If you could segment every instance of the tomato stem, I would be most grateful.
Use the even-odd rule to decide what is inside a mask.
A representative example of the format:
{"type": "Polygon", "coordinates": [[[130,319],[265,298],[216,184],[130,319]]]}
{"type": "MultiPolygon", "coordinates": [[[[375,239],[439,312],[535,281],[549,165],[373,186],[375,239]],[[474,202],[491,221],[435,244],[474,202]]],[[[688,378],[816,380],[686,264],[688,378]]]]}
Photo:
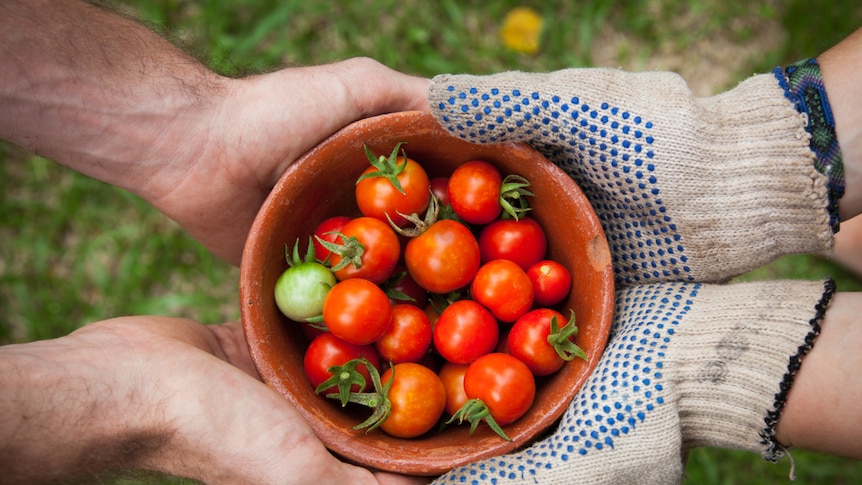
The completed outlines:
{"type": "Polygon", "coordinates": [[[315,256],[315,253],[313,245],[313,240],[309,236],[308,246],[305,257],[303,259],[299,254],[299,238],[296,240],[291,252],[289,246],[285,243],[285,259],[290,267],[307,262],[318,262],[315,256]]]}
{"type": "Polygon", "coordinates": [[[327,394],[326,397],[340,400],[342,407],[346,406],[349,401],[352,394],[352,386],[357,384],[360,390],[364,390],[367,384],[364,376],[355,368],[360,364],[365,365],[373,377],[376,369],[366,358],[357,358],[351,360],[340,366],[333,366],[327,369],[332,375],[331,377],[322,383],[315,389],[315,393],[318,394],[332,387],[336,387],[339,392],[327,394]]]}
{"type": "Polygon", "coordinates": [[[553,346],[559,357],[566,361],[570,361],[577,357],[587,360],[587,356],[584,350],[577,345],[572,340],[578,333],[578,328],[575,323],[575,315],[573,310],[570,310],[570,317],[567,323],[561,329],[556,314],[551,318],[550,327],[550,332],[546,340],[553,346]]]}
{"type": "Polygon", "coordinates": [[[526,198],[536,195],[527,188],[531,186],[530,181],[524,177],[519,175],[511,174],[505,177],[501,186],[500,193],[500,203],[504,211],[504,215],[512,218],[517,221],[522,216],[531,210],[529,203],[526,198]]]}
{"type": "MultiPolygon", "coordinates": [[[[375,391],[363,393],[351,393],[348,401],[374,409],[372,415],[360,424],[356,425],[353,429],[366,429],[366,432],[370,432],[384,423],[390,417],[392,406],[389,397],[389,391],[395,376],[395,371],[393,366],[390,380],[384,385],[382,385],[379,372],[372,365],[368,364],[368,368],[375,391]]],[[[364,356],[359,359],[365,360],[364,356]]]]}
{"type": "Polygon", "coordinates": [[[348,237],[339,232],[329,233],[330,234],[335,234],[341,239],[342,243],[336,243],[328,241],[316,236],[317,240],[324,248],[337,255],[341,258],[339,262],[330,269],[334,272],[340,270],[351,264],[358,269],[362,267],[363,262],[362,258],[365,253],[365,247],[356,236],[352,236],[348,237]]]}
{"type": "Polygon", "coordinates": [[[432,193],[430,197],[428,207],[425,214],[424,219],[420,219],[419,215],[415,213],[407,215],[397,211],[396,213],[414,225],[412,228],[406,228],[400,227],[394,223],[388,213],[386,215],[390,225],[397,233],[403,236],[413,238],[422,234],[438,220],[440,203],[438,198],[432,193]]]}
{"type": "Polygon", "coordinates": [[[470,434],[471,436],[481,421],[485,421],[493,431],[507,441],[512,441],[510,439],[492,416],[488,407],[481,399],[475,398],[468,400],[445,424],[450,424],[457,420],[459,425],[465,421],[470,422],[470,434]]]}
{"type": "Polygon", "coordinates": [[[375,156],[367,146],[362,144],[369,162],[376,170],[363,174],[356,180],[357,185],[360,181],[370,178],[377,177],[382,177],[388,180],[401,194],[406,194],[397,177],[407,166],[407,159],[406,152],[402,151],[403,163],[398,166],[398,154],[399,148],[406,142],[398,142],[389,157],[383,156],[375,156]]]}
{"type": "Polygon", "coordinates": [[[392,378],[383,386],[378,370],[363,356],[349,361],[342,366],[333,366],[329,371],[334,373],[332,378],[320,385],[316,391],[318,393],[327,388],[336,385],[332,381],[338,383],[339,392],[326,394],[326,398],[339,399],[344,407],[348,402],[362,405],[370,408],[374,411],[366,420],[357,425],[353,429],[365,429],[368,433],[383,424],[391,414],[391,402],[389,398],[389,391],[394,380],[394,367],[392,371],[392,378]],[[364,390],[365,384],[365,379],[355,371],[355,367],[360,364],[365,365],[370,375],[374,390],[367,392],[351,392],[352,384],[357,383],[356,376],[361,380],[360,388],[364,390]]]}

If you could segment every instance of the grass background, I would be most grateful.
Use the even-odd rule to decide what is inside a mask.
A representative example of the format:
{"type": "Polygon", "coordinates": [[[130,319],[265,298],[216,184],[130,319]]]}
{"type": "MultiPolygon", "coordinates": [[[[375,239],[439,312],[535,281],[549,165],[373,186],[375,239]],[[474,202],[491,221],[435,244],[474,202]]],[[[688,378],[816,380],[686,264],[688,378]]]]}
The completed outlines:
{"type": "MultiPolygon", "coordinates": [[[[826,3],[801,0],[752,2],[743,0],[493,1],[358,0],[347,2],[311,2],[303,0],[127,0],[107,3],[137,17],[223,74],[235,76],[292,65],[320,64],[356,56],[370,56],[400,71],[427,76],[445,72],[487,73],[511,69],[542,71],[578,66],[618,66],[632,70],[665,69],[681,72],[697,94],[706,95],[728,89],[748,75],[819,53],[862,25],[862,7],[857,0],[836,0],[826,3]],[[512,7],[530,5],[544,15],[541,50],[533,56],[505,50],[497,34],[503,17],[512,7]]],[[[0,143],[0,343],[20,342],[61,336],[86,323],[123,314],[160,314],[186,316],[211,324],[238,318],[238,270],[215,259],[171,222],[135,196],[71,172],[53,163],[0,143]]],[[[791,470],[788,460],[772,466],[751,453],[699,448],[690,455],[686,484],[785,483],[791,470]]],[[[862,290],[860,281],[831,262],[812,256],[788,256],[745,275],[741,279],[835,277],[842,291],[862,290]]],[[[862,479],[862,462],[795,450],[797,483],[855,483],[862,479]]],[[[167,477],[134,477],[117,479],[117,483],[182,483],[167,477]]]]}

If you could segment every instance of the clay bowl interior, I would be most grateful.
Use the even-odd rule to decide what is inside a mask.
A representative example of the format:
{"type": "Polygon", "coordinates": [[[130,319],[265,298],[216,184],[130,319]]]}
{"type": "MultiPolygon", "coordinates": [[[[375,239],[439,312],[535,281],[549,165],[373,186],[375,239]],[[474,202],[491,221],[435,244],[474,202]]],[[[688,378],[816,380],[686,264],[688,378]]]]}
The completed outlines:
{"type": "Polygon", "coordinates": [[[598,362],[607,340],[613,313],[613,279],[610,255],[604,233],[588,201],[572,180],[528,145],[510,143],[481,145],[469,143],[446,133],[428,113],[406,112],[365,119],[340,130],[287,169],[258,214],[247,241],[241,268],[241,318],[252,357],[263,380],[297,408],[326,446],[342,458],[372,468],[416,475],[436,475],[460,465],[491,456],[504,454],[527,444],[555,422],[598,362]],[[397,439],[377,430],[368,433],[351,429],[368,415],[315,395],[303,372],[303,354],[308,342],[299,325],[280,314],[272,297],[276,280],[287,267],[284,255],[285,244],[293,245],[297,238],[306,241],[316,225],[327,217],[339,214],[358,215],[353,196],[354,181],[367,165],[363,142],[376,154],[389,154],[397,142],[407,142],[403,147],[408,156],[422,163],[431,176],[449,175],[456,166],[471,159],[482,159],[496,164],[504,174],[517,173],[531,180],[536,197],[531,199],[532,215],[547,231],[549,257],[565,264],[574,275],[571,296],[561,307],[574,309],[579,330],[576,342],[587,352],[588,361],[575,359],[554,375],[538,380],[536,400],[527,415],[504,430],[513,441],[506,442],[483,424],[470,437],[469,426],[455,426],[414,439],[397,439]]]}

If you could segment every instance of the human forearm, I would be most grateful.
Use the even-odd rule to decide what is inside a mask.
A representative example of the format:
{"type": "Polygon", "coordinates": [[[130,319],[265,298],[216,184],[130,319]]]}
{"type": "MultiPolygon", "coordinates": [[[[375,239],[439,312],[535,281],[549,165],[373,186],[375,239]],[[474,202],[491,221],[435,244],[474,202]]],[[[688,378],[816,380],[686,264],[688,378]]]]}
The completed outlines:
{"type": "Polygon", "coordinates": [[[107,470],[134,468],[150,453],[163,445],[169,435],[159,431],[152,417],[159,411],[142,405],[142,397],[148,390],[135,388],[128,382],[116,382],[98,366],[105,351],[84,342],[65,338],[56,340],[0,347],[0,466],[8,483],[37,483],[101,473],[107,470]]]}
{"type": "Polygon", "coordinates": [[[859,316],[862,311],[862,293],[836,293],[823,321],[821,333],[811,351],[804,359],[788,396],[788,401],[776,427],[778,441],[785,445],[858,459],[862,459],[862,442],[858,439],[862,432],[862,415],[859,404],[862,400],[862,380],[859,376],[859,370],[862,366],[862,354],[858,351],[862,345],[862,328],[859,324],[859,316]]]}
{"type": "Polygon", "coordinates": [[[286,400],[257,379],[239,324],[208,326],[189,320],[146,316],[119,318],[92,324],[60,339],[0,348],[0,468],[3,472],[3,483],[51,483],[112,472],[146,470],[199,480],[208,484],[310,483],[391,484],[423,483],[419,480],[388,474],[375,475],[363,468],[341,463],[329,454],[296,410],[286,400]]]}
{"type": "Polygon", "coordinates": [[[843,197],[839,202],[839,209],[842,219],[846,220],[862,212],[862,97],[859,90],[862,85],[862,28],[818,57],[835,124],[836,135],[840,146],[844,170],[846,189],[843,197]]]}
{"type": "Polygon", "coordinates": [[[395,111],[427,109],[427,80],[399,73],[369,59],[352,59],[328,65],[285,69],[240,79],[222,78],[148,29],[132,21],[75,0],[0,0],[0,131],[0,137],[102,181],[131,190],[171,218],[216,255],[238,265],[246,235],[263,200],[287,167],[326,137],[359,118],[395,111]]]}
{"type": "Polygon", "coordinates": [[[200,150],[198,143],[205,137],[195,136],[193,130],[206,130],[200,123],[218,98],[213,94],[220,92],[220,78],[162,38],[139,24],[76,0],[3,0],[0,18],[0,54],[4,67],[0,72],[0,137],[103,181],[144,193],[154,173],[170,158],[189,158],[184,152],[200,150]]]}

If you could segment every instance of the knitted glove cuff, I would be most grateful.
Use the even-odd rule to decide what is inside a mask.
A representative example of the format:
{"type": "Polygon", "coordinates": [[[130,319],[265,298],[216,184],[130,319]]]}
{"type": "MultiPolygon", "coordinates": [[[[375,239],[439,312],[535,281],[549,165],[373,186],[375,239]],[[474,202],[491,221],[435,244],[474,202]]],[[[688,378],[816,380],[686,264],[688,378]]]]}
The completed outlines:
{"type": "Polygon", "coordinates": [[[799,112],[807,116],[806,131],[811,135],[810,142],[811,149],[816,155],[815,168],[827,177],[827,186],[829,201],[830,223],[834,232],[839,230],[838,200],[844,195],[844,171],[841,153],[835,130],[835,123],[818,62],[813,58],[800,61],[785,68],[776,67],[772,72],[785,92],[785,95],[799,112]]]}
{"type": "Polygon", "coordinates": [[[785,455],[785,448],[775,440],[775,429],[785,404],[796,375],[802,364],[802,359],[812,348],[817,337],[821,330],[821,324],[830,301],[836,290],[836,286],[833,280],[829,279],[823,282],[823,293],[821,298],[815,306],[815,312],[809,322],[810,330],[803,341],[798,347],[796,353],[790,356],[788,366],[775,397],[773,408],[769,412],[764,420],[766,427],[760,432],[761,443],[767,447],[761,453],[764,458],[774,463],[785,455]]]}
{"type": "Polygon", "coordinates": [[[784,455],[784,449],[775,439],[775,428],[804,355],[810,350],[820,331],[820,324],[835,288],[831,279],[824,282],[761,282],[730,285],[724,288],[704,286],[698,291],[698,312],[689,315],[686,327],[675,336],[672,360],[673,378],[677,392],[680,421],[686,448],[705,446],[748,450],[761,453],[767,460],[776,461],[784,455]]]}

